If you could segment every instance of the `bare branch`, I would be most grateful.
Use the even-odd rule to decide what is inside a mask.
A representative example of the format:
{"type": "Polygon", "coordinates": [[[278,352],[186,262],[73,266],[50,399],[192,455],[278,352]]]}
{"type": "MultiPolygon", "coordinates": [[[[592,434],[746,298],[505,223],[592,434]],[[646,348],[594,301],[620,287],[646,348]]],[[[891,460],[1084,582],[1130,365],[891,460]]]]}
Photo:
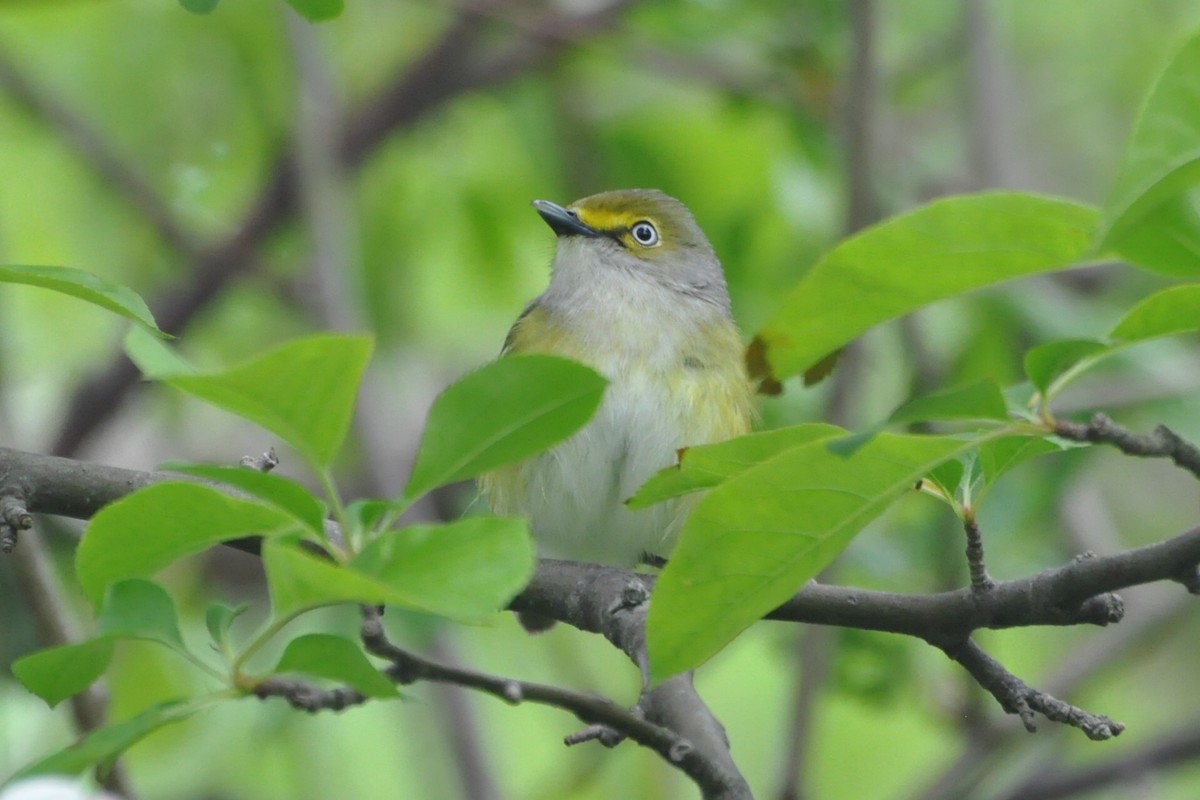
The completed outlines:
{"type": "Polygon", "coordinates": [[[977,682],[991,693],[1007,713],[1019,715],[1027,731],[1036,732],[1035,713],[1040,713],[1048,719],[1079,728],[1092,740],[1103,740],[1117,736],[1124,730],[1124,726],[1102,715],[1093,715],[1039,690],[1032,689],[985,652],[972,640],[968,639],[959,646],[944,649],[947,655],[965,668],[977,682]]]}
{"type": "Polygon", "coordinates": [[[260,681],[254,688],[253,694],[261,699],[272,697],[282,697],[294,708],[312,713],[324,710],[340,711],[352,706],[363,704],[368,698],[350,687],[338,687],[327,690],[305,681],[273,676],[260,681]]]}
{"type": "MultiPolygon", "coordinates": [[[[421,681],[448,683],[484,692],[514,705],[527,701],[561,708],[572,712],[584,723],[614,732],[656,752],[671,765],[680,769],[695,781],[707,800],[740,800],[751,797],[747,786],[736,771],[731,776],[720,762],[715,762],[686,738],[678,734],[673,726],[654,723],[654,712],[643,708],[636,711],[626,710],[607,700],[549,685],[499,677],[459,667],[440,664],[415,655],[392,643],[385,634],[378,608],[363,607],[362,639],[369,652],[392,663],[387,672],[390,678],[403,685],[421,681]]],[[[679,708],[684,704],[662,701],[661,707],[679,708]]],[[[676,691],[685,691],[676,680],[666,682],[676,691]]],[[[608,738],[613,745],[620,740],[608,738]]]]}
{"type": "Polygon", "coordinates": [[[1119,425],[1102,413],[1096,413],[1086,425],[1063,420],[1055,421],[1054,431],[1061,437],[1081,442],[1104,443],[1112,445],[1129,455],[1144,457],[1168,457],[1178,466],[1200,478],[1200,449],[1180,437],[1164,425],[1158,425],[1150,435],[1138,435],[1119,425]]]}

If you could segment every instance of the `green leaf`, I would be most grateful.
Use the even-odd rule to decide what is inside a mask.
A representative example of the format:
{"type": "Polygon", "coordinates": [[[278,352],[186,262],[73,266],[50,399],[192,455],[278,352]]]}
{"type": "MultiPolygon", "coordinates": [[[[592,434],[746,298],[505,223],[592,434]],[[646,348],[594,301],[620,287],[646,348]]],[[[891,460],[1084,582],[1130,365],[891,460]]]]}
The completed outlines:
{"type": "Polygon", "coordinates": [[[997,383],[991,379],[982,379],[973,383],[955,387],[915,398],[900,406],[885,420],[857,433],[829,442],[830,451],[844,457],[849,457],[890,425],[920,422],[964,420],[991,420],[1006,421],[1008,417],[1008,406],[1003,393],[997,383]]]}
{"type": "Polygon", "coordinates": [[[1195,278],[1200,272],[1200,211],[1197,207],[1200,202],[1196,192],[1189,192],[1164,201],[1156,207],[1152,213],[1110,237],[1115,250],[1129,263],[1163,275],[1195,278]]]}
{"type": "Polygon", "coordinates": [[[1035,387],[1044,394],[1049,395],[1052,383],[1072,369],[1080,362],[1107,350],[1108,346],[1101,341],[1082,339],[1069,339],[1045,343],[1031,348],[1025,355],[1024,364],[1026,373],[1035,387]]]}
{"type": "Polygon", "coordinates": [[[998,384],[988,377],[972,383],[947,389],[912,399],[894,411],[887,422],[894,424],[950,420],[993,420],[1008,421],[1008,407],[998,384]]]}
{"type": "Polygon", "coordinates": [[[1200,238],[1200,220],[1186,194],[1200,179],[1200,86],[1195,79],[1200,70],[1200,34],[1189,39],[1170,61],[1151,90],[1135,122],[1125,155],[1097,227],[1096,237],[1101,247],[1114,247],[1125,255],[1131,234],[1136,234],[1134,253],[1126,255],[1148,269],[1174,275],[1200,275],[1200,261],[1195,247],[1200,238]],[[1184,249],[1193,253],[1191,258],[1180,258],[1169,249],[1162,260],[1151,244],[1154,239],[1165,240],[1167,231],[1171,233],[1171,248],[1185,241],[1184,249]],[[1161,223],[1157,214],[1164,209],[1161,223]]]}
{"type": "Polygon", "coordinates": [[[348,685],[367,697],[386,698],[398,697],[399,693],[393,684],[371,664],[359,644],[339,636],[316,633],[302,636],[289,642],[273,673],[299,673],[335,681],[348,685]]]}
{"type": "Polygon", "coordinates": [[[104,280],[95,275],[78,269],[54,266],[0,265],[0,283],[15,283],[41,287],[79,298],[130,319],[161,335],[167,335],[158,329],[150,311],[141,297],[127,287],[104,280]]]}
{"type": "Polygon", "coordinates": [[[979,445],[978,458],[982,480],[982,489],[976,493],[976,504],[982,501],[983,497],[999,477],[1024,461],[1042,454],[1064,450],[1063,445],[1049,438],[1028,436],[1009,436],[989,441],[979,445]]]}
{"type": "Polygon", "coordinates": [[[941,489],[946,501],[954,508],[957,501],[961,500],[960,493],[964,485],[964,481],[968,481],[974,466],[973,460],[964,455],[957,458],[948,460],[930,470],[925,479],[932,482],[941,489]]]}
{"type": "Polygon", "coordinates": [[[262,554],[274,616],[286,618],[314,608],[342,603],[378,604],[406,604],[407,598],[371,577],[327,559],[318,557],[302,549],[289,537],[264,541],[262,554]]]}
{"type": "Polygon", "coordinates": [[[11,668],[14,675],[28,690],[40,697],[53,707],[63,700],[84,690],[102,675],[111,661],[115,644],[114,638],[105,636],[78,643],[39,650],[14,661],[11,668]]]}
{"type": "Polygon", "coordinates": [[[219,648],[224,649],[229,645],[229,633],[233,622],[249,608],[248,604],[242,603],[234,608],[218,602],[210,604],[206,611],[206,626],[213,641],[219,648]]]}
{"type": "Polygon", "coordinates": [[[181,651],[186,649],[180,633],[174,603],[166,591],[156,583],[141,579],[130,579],[117,582],[109,587],[97,621],[97,629],[100,635],[147,639],[160,642],[181,651]]]}
{"type": "Polygon", "coordinates": [[[189,12],[199,15],[206,15],[212,12],[219,5],[219,0],[179,0],[180,5],[189,12]]]}
{"type": "Polygon", "coordinates": [[[311,555],[286,538],[264,542],[263,557],[275,615],[283,618],[311,608],[341,603],[368,603],[393,605],[473,621],[501,609],[528,582],[536,562],[526,521],[493,517],[474,517],[443,525],[417,525],[385,532],[366,546],[349,564],[340,564],[311,555]]]}
{"type": "Polygon", "coordinates": [[[635,509],[644,508],[667,499],[713,487],[784,450],[809,442],[845,434],[844,429],[823,423],[807,423],[768,431],[754,433],[710,445],[694,446],[681,451],[678,464],[664,469],[649,479],[627,502],[628,507],[635,509]]]}
{"type": "Polygon", "coordinates": [[[1144,299],[1128,312],[1109,333],[1110,344],[1089,340],[1067,340],[1047,343],[1031,349],[1025,357],[1026,370],[1035,386],[1048,398],[1058,393],[1071,381],[1108,357],[1130,346],[1150,339],[1200,330],[1200,285],[1190,284],[1167,288],[1144,299]]]}
{"type": "Polygon", "coordinates": [[[586,423],[597,409],[607,382],[592,369],[568,359],[545,355],[507,355],[462,378],[440,394],[431,408],[405,496],[411,500],[440,485],[469,478],[492,469],[532,456],[567,438],[586,423]]]}
{"type": "Polygon", "coordinates": [[[353,413],[360,381],[372,349],[371,338],[363,336],[322,335],[290,341],[245,364],[221,373],[168,377],[169,384],[262,426],[283,438],[319,469],[331,462],[346,435],[353,413]]]}
{"type": "Polygon", "coordinates": [[[408,606],[459,619],[478,619],[505,607],[510,599],[528,583],[536,564],[527,521],[480,515],[441,525],[417,525],[385,532],[366,546],[351,562],[351,566],[385,583],[404,596],[408,606]]]}
{"type": "Polygon", "coordinates": [[[145,639],[163,644],[178,652],[188,654],[179,629],[174,604],[164,589],[152,582],[139,579],[129,579],[112,584],[106,595],[97,620],[98,636],[83,642],[45,649],[26,656],[13,664],[13,672],[29,690],[46,700],[52,707],[63,700],[84,690],[106,670],[111,660],[115,643],[120,638],[145,639]]]}
{"type": "Polygon", "coordinates": [[[1190,284],[1168,288],[1147,297],[1131,309],[1108,334],[1110,338],[1122,343],[1134,343],[1158,337],[1200,331],[1200,284],[1190,284]]]}
{"type": "Polygon", "coordinates": [[[42,774],[77,774],[98,764],[104,765],[110,763],[125,750],[151,733],[165,726],[183,720],[199,711],[199,706],[193,703],[177,700],[156,705],[128,720],[108,725],[93,731],[76,743],[23,769],[14,777],[21,778],[42,774]]]}
{"type": "Polygon", "coordinates": [[[343,510],[343,515],[349,525],[358,531],[363,532],[370,531],[388,515],[392,513],[402,513],[405,507],[402,503],[393,501],[374,499],[359,499],[346,504],[343,510]]]}
{"type": "Polygon", "coordinates": [[[158,466],[159,470],[183,473],[225,484],[241,490],[290,515],[312,531],[323,537],[326,512],[325,504],[301,484],[289,478],[244,467],[236,467],[168,462],[158,466]]]}
{"type": "Polygon", "coordinates": [[[213,488],[199,484],[170,482],[156,484],[137,491],[101,509],[92,519],[76,552],[76,572],[82,588],[93,604],[98,605],[108,585],[122,579],[150,575],[178,559],[199,552],[215,543],[250,535],[271,535],[294,525],[289,516],[259,503],[234,498],[213,488]]]}
{"type": "Polygon", "coordinates": [[[881,512],[900,493],[910,490],[935,467],[974,446],[971,440],[882,433],[848,459],[829,452],[824,439],[793,447],[719,485],[701,500],[685,524],[679,541],[652,595],[647,630],[652,677],[660,679],[698,666],[751,624],[782,603],[837,556],[860,529],[881,512]]]}
{"type": "Polygon", "coordinates": [[[779,380],[804,371],[875,324],[910,312],[933,301],[1019,277],[1065,268],[1078,262],[1089,250],[1096,212],[1090,207],[1059,199],[1019,193],[990,193],[946,198],[863,231],[839,244],[809,270],[760,332],[752,346],[764,358],[759,377],[779,380]]]}
{"type": "Polygon", "coordinates": [[[288,4],[297,12],[306,19],[312,22],[320,22],[338,17],[344,9],[344,0],[287,0],[288,4]]]}
{"type": "Polygon", "coordinates": [[[159,380],[171,376],[194,374],[196,369],[174,349],[161,338],[154,335],[141,326],[132,326],[124,337],[123,344],[125,352],[146,378],[159,380]]]}

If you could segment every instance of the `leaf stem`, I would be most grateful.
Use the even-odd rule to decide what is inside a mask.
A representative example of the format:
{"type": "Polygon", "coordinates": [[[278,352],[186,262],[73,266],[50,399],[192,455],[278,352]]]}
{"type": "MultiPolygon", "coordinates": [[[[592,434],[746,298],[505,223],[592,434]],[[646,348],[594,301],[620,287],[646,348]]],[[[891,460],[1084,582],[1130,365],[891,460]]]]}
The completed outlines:
{"type": "Polygon", "coordinates": [[[248,642],[245,647],[233,660],[231,666],[231,672],[236,684],[237,677],[241,672],[246,662],[271,639],[281,631],[284,627],[303,613],[307,608],[273,619],[248,642]]]}

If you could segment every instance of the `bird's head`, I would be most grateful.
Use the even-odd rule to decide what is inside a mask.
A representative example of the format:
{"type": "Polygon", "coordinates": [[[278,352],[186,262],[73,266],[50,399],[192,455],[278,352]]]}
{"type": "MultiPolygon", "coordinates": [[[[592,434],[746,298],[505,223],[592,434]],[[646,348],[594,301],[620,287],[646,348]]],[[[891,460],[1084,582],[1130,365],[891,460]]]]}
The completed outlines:
{"type": "Polygon", "coordinates": [[[558,253],[555,263],[556,274],[568,269],[571,274],[555,276],[573,281],[587,281],[591,270],[609,269],[626,270],[684,294],[708,301],[728,310],[729,300],[722,269],[713,249],[688,209],[679,201],[657,190],[631,189],[605,192],[580,199],[564,207],[546,200],[535,200],[533,206],[558,236],[558,253]]]}

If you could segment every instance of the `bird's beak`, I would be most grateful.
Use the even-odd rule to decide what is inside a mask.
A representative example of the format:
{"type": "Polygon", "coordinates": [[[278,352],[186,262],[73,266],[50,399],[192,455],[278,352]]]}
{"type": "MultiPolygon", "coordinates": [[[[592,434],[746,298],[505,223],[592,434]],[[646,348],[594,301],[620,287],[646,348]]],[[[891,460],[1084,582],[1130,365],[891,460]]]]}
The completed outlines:
{"type": "Polygon", "coordinates": [[[573,236],[598,237],[600,233],[584,223],[574,214],[558,204],[545,200],[534,200],[532,204],[538,213],[558,236],[573,236]]]}

